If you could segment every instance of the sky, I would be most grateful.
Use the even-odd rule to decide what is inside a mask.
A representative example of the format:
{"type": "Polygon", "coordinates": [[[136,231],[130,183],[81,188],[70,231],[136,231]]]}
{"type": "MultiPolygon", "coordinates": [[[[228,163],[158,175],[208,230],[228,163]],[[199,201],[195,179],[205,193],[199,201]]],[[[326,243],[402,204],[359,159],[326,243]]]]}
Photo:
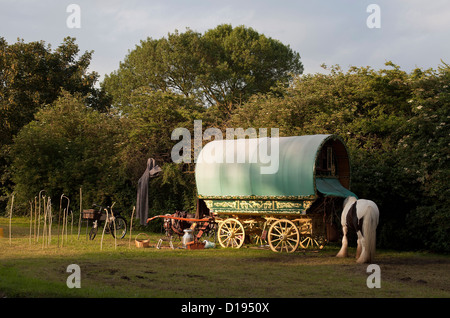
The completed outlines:
{"type": "Polygon", "coordinates": [[[436,68],[444,62],[450,64],[450,0],[315,0],[224,0],[130,0],[126,1],[112,0],[0,0],[0,35],[11,45],[19,38],[27,42],[42,40],[54,49],[68,36],[75,37],[81,53],[94,50],[89,71],[99,72],[100,80],[117,69],[130,50],[148,37],[158,39],[176,31],[183,32],[188,28],[201,33],[225,23],[235,26],[244,25],[281,42],[300,54],[305,74],[327,73],[320,65],[340,65],[345,71],[351,66],[369,66],[375,69],[384,68],[387,61],[391,61],[405,71],[409,72],[415,68],[436,68]],[[75,11],[67,10],[72,3],[79,6],[79,20],[74,15],[75,11]],[[78,27],[71,28],[73,21],[79,22],[78,27]],[[377,10],[371,9],[370,4],[377,4],[377,10]]]}

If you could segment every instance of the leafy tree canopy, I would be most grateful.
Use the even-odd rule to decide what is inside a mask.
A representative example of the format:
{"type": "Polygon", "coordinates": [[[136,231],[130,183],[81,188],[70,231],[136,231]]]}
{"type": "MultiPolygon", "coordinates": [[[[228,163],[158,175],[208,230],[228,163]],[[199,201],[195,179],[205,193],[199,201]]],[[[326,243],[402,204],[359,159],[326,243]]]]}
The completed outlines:
{"type": "Polygon", "coordinates": [[[52,51],[50,45],[46,45],[43,41],[26,43],[22,40],[10,45],[4,39],[0,37],[0,136],[1,144],[8,144],[12,141],[12,137],[26,124],[32,120],[35,113],[43,105],[51,104],[59,95],[63,89],[71,93],[80,93],[86,97],[86,101],[94,107],[100,107],[95,98],[102,95],[93,87],[99,75],[94,72],[87,72],[93,52],[86,52],[77,59],[79,51],[74,38],[67,37],[59,47],[52,51]]]}
{"type": "Polygon", "coordinates": [[[35,120],[24,126],[16,137],[12,146],[13,164],[12,162],[13,179],[17,196],[17,204],[24,204],[28,198],[34,197],[41,189],[46,190],[46,195],[53,197],[59,197],[63,193],[70,195],[73,202],[78,199],[79,188],[83,187],[84,196],[87,202],[102,202],[106,196],[118,195],[119,191],[117,187],[125,187],[126,181],[121,174],[121,169],[117,169],[120,158],[116,155],[123,140],[122,120],[117,116],[99,112],[87,106],[79,93],[74,96],[64,90],[61,95],[53,104],[41,109],[36,113],[35,120]]]}
{"type": "Polygon", "coordinates": [[[79,49],[74,38],[67,37],[54,51],[43,41],[25,43],[22,39],[13,44],[8,44],[4,38],[0,37],[0,209],[4,206],[3,202],[6,198],[12,187],[9,152],[13,139],[24,126],[33,120],[35,114],[46,105],[50,105],[58,98],[62,90],[72,93],[81,94],[84,101],[89,107],[104,111],[107,109],[109,101],[103,91],[93,87],[98,78],[97,72],[87,72],[93,52],[86,52],[79,56],[79,49]]]}
{"type": "Polygon", "coordinates": [[[288,84],[292,75],[300,75],[303,71],[303,66],[300,60],[300,56],[289,47],[250,28],[243,26],[234,27],[225,24],[207,31],[203,34],[188,29],[183,34],[176,31],[161,39],[148,38],[130,52],[117,70],[105,78],[103,86],[112,97],[116,106],[126,109],[130,104],[131,92],[140,87],[147,86],[156,91],[171,92],[194,98],[206,106],[215,106],[220,109],[220,113],[227,115],[231,114],[234,106],[249,99],[254,94],[267,92],[276,84],[288,84]]]}

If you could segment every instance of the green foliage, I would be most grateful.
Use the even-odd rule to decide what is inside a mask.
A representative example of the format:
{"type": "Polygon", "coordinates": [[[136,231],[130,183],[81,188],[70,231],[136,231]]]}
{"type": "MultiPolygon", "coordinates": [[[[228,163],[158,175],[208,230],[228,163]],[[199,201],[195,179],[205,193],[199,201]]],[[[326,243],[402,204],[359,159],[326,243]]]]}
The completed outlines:
{"type": "Polygon", "coordinates": [[[121,118],[112,114],[100,113],[86,106],[80,95],[75,97],[64,91],[54,104],[39,110],[33,121],[24,127],[16,137],[12,150],[13,161],[12,168],[18,207],[25,204],[42,190],[46,190],[46,194],[57,200],[63,193],[70,198],[71,202],[77,205],[80,186],[82,187],[84,202],[97,203],[104,203],[109,197],[114,196],[127,182],[118,169],[117,145],[121,143],[121,118]]]}
{"type": "Polygon", "coordinates": [[[270,94],[255,96],[236,110],[228,124],[234,127],[279,127],[281,135],[299,135],[325,133],[338,134],[345,139],[350,152],[352,163],[352,189],[360,197],[374,200],[380,207],[381,219],[379,240],[382,246],[393,248],[427,248],[448,252],[450,232],[447,222],[440,222],[450,217],[449,168],[450,150],[449,126],[450,110],[449,103],[450,67],[445,63],[437,71],[416,69],[410,74],[400,70],[398,66],[388,61],[385,65],[393,68],[376,71],[369,68],[352,67],[345,73],[337,66],[331,68],[328,75],[323,74],[307,75],[297,78],[281,98],[270,94]],[[414,234],[419,228],[421,235],[414,234]]]}
{"type": "Polygon", "coordinates": [[[37,42],[24,43],[23,40],[9,46],[4,39],[0,37],[0,96],[0,109],[1,113],[0,138],[3,144],[8,144],[16,133],[26,124],[32,120],[35,113],[42,105],[51,104],[59,95],[62,89],[72,93],[78,92],[85,96],[94,93],[93,86],[99,76],[96,72],[88,73],[87,72],[93,52],[86,52],[76,59],[79,50],[74,38],[69,37],[53,52],[43,41],[37,42]]]}
{"type": "Polygon", "coordinates": [[[252,29],[241,26],[233,28],[229,25],[220,25],[214,29],[209,30],[203,35],[188,29],[183,34],[177,31],[168,34],[167,38],[155,39],[149,38],[138,45],[125,59],[118,70],[106,77],[103,86],[109,94],[114,97],[114,105],[122,108],[130,105],[131,92],[139,87],[144,86],[156,91],[171,92],[194,98],[205,105],[219,107],[221,116],[229,116],[235,105],[246,100],[255,93],[265,93],[278,83],[288,84],[292,74],[301,74],[303,70],[299,55],[288,47],[276,40],[268,38],[252,29]]]}
{"type": "MultiPolygon", "coordinates": [[[[303,68],[298,55],[286,46],[249,28],[221,25],[202,34],[189,30],[183,33],[176,31],[161,39],[147,39],[129,53],[117,71],[106,77],[101,90],[91,91],[95,75],[85,73],[90,59],[90,53],[75,61],[77,49],[70,39],[52,54],[41,42],[28,45],[19,42],[9,57],[0,54],[0,79],[4,82],[0,103],[3,111],[1,133],[11,139],[19,131],[13,143],[3,143],[1,158],[10,158],[12,164],[6,160],[0,161],[3,170],[2,181],[13,179],[16,196],[16,204],[23,207],[42,189],[57,199],[64,192],[76,204],[80,187],[83,187],[83,202],[100,203],[110,200],[129,211],[135,203],[137,182],[145,169],[147,158],[155,158],[163,170],[162,176],[149,180],[150,215],[173,213],[177,210],[195,211],[195,193],[194,164],[176,164],[171,161],[171,149],[179,141],[170,139],[172,131],[179,127],[190,129],[192,139],[194,119],[203,119],[203,128],[278,128],[283,136],[326,133],[339,135],[346,140],[352,164],[352,189],[359,197],[374,200],[380,208],[379,246],[390,248],[430,249],[449,253],[450,221],[449,165],[450,66],[444,63],[435,70],[416,69],[408,73],[389,61],[384,69],[376,70],[369,67],[351,67],[345,73],[339,66],[325,67],[327,74],[301,75],[303,68]],[[33,56],[52,56],[57,66],[43,75],[39,72],[39,60],[33,56]],[[111,97],[113,106],[110,110],[91,105],[93,99],[101,106],[111,97]],[[68,80],[57,87],[43,79],[53,77],[68,80]],[[68,77],[61,75],[62,64],[71,71],[68,77]],[[17,106],[23,104],[23,115],[17,106]]],[[[0,43],[4,50],[10,50],[3,39],[0,43]]]]}
{"type": "Polygon", "coordinates": [[[87,72],[93,52],[86,52],[78,57],[79,50],[74,38],[67,37],[53,52],[50,46],[46,45],[43,41],[26,43],[22,40],[10,45],[0,36],[0,209],[4,209],[8,194],[12,192],[13,183],[11,179],[11,159],[10,149],[15,135],[27,124],[33,120],[37,111],[46,105],[51,105],[58,97],[62,90],[72,93],[80,93],[84,101],[89,107],[105,111],[108,104],[108,98],[103,91],[96,89],[94,85],[98,78],[98,74],[94,72],[87,72]]]}
{"type": "Polygon", "coordinates": [[[174,143],[170,138],[172,131],[178,127],[184,127],[188,128],[193,127],[193,121],[201,117],[204,111],[203,107],[198,105],[193,99],[172,93],[168,92],[153,92],[147,87],[141,87],[133,92],[130,99],[127,115],[130,125],[129,136],[130,137],[128,151],[133,152],[140,152],[144,157],[153,157],[158,160],[170,161],[170,150],[174,143]]]}
{"type": "MultiPolygon", "coordinates": [[[[124,119],[126,127],[126,142],[121,148],[119,155],[122,167],[134,186],[145,170],[147,158],[154,158],[163,169],[162,176],[150,180],[149,193],[150,198],[149,203],[150,215],[173,213],[177,210],[185,210],[196,211],[194,203],[196,190],[193,172],[194,164],[174,164],[171,160],[171,149],[178,141],[171,140],[171,133],[175,128],[182,127],[193,130],[193,123],[195,119],[199,119],[205,111],[203,107],[198,105],[194,99],[169,92],[154,92],[147,87],[142,87],[133,92],[128,109],[127,115],[124,119]]],[[[128,202],[135,202],[134,198],[128,202]]]]}

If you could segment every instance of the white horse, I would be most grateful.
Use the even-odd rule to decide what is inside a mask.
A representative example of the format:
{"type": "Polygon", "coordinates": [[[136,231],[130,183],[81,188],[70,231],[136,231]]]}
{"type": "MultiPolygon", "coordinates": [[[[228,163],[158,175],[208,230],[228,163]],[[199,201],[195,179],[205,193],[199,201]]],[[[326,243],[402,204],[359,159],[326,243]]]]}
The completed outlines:
{"type": "Polygon", "coordinates": [[[343,231],[342,246],[336,257],[348,257],[348,244],[347,235],[348,229],[352,229],[356,232],[358,237],[357,242],[357,250],[356,255],[357,263],[368,263],[372,261],[375,255],[376,239],[376,230],[379,219],[379,211],[377,206],[373,201],[361,199],[357,200],[354,196],[350,196],[345,199],[343,206],[343,209],[341,217],[341,223],[343,231]]]}

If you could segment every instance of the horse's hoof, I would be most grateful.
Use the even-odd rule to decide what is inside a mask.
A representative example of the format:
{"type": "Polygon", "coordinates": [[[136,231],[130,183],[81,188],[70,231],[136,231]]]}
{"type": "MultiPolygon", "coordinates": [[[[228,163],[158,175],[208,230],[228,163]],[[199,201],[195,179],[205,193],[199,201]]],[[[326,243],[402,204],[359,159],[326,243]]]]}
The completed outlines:
{"type": "Polygon", "coordinates": [[[371,261],[367,259],[365,259],[360,257],[360,259],[359,257],[356,261],[356,263],[361,264],[368,263],[371,261]]]}

